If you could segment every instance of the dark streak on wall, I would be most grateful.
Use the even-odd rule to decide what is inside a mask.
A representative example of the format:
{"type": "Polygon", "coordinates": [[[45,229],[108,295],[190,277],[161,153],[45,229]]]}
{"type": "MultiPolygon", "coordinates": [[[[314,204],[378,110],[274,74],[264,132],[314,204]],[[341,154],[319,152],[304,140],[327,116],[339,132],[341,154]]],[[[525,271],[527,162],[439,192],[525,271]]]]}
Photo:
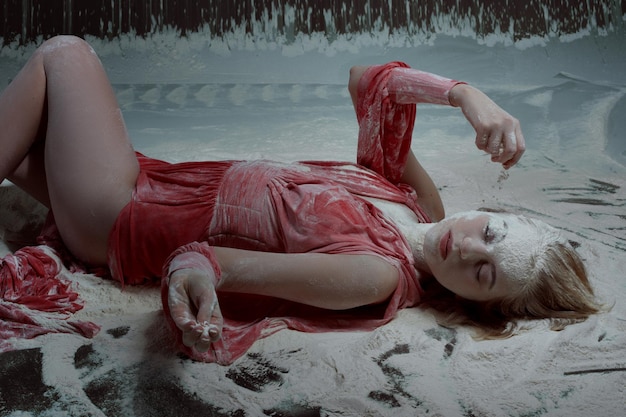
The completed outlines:
{"type": "Polygon", "coordinates": [[[609,30],[623,26],[626,9],[626,0],[347,0],[341,1],[323,0],[73,0],[4,0],[0,6],[0,32],[4,45],[14,42],[23,44],[60,34],[92,35],[100,38],[111,39],[123,34],[145,36],[171,28],[178,30],[181,36],[200,30],[207,31],[213,36],[220,36],[241,29],[254,36],[263,36],[269,40],[283,35],[289,42],[300,33],[322,32],[331,39],[339,34],[371,32],[386,28],[392,32],[401,31],[409,35],[437,33],[444,25],[470,27],[479,38],[492,33],[505,33],[515,41],[534,35],[559,35],[576,33],[582,30],[609,30]]]}

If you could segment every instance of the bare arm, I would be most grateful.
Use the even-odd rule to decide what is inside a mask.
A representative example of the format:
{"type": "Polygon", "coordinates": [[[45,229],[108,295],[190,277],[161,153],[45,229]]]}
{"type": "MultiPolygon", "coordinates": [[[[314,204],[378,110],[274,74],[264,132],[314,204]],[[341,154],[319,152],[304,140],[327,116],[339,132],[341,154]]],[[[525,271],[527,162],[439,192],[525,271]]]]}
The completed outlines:
{"type": "MultiPolygon", "coordinates": [[[[412,187],[416,192],[421,206],[435,223],[445,217],[445,210],[438,190],[431,177],[419,162],[411,149],[406,163],[401,180],[412,187]]],[[[355,110],[356,110],[358,95],[358,83],[362,75],[369,67],[367,66],[357,66],[351,68],[348,87],[355,110]]]]}
{"type": "MultiPolygon", "coordinates": [[[[519,121],[503,110],[480,90],[465,84],[458,84],[450,90],[449,99],[452,106],[459,107],[476,132],[476,147],[492,155],[491,160],[502,164],[504,168],[508,169],[519,161],[525,150],[525,143],[519,121]]],[[[435,222],[445,218],[445,210],[440,196],[436,186],[427,172],[421,165],[411,149],[408,157],[402,177],[402,181],[414,188],[418,196],[421,206],[435,222]]]]}
{"type": "MultiPolygon", "coordinates": [[[[444,91],[445,79],[438,76],[407,68],[403,68],[396,71],[389,83],[389,94],[401,103],[429,102],[460,107],[464,115],[476,132],[476,145],[479,149],[491,154],[491,160],[502,164],[506,170],[516,164],[525,152],[525,143],[519,121],[506,112],[478,89],[463,83],[454,85],[449,91],[444,91]],[[443,85],[438,80],[444,80],[443,85]],[[431,81],[434,87],[430,89],[431,81]]],[[[410,150],[401,180],[415,189],[422,207],[430,216],[433,221],[438,221],[445,216],[443,205],[438,191],[433,181],[410,150]]],[[[366,66],[351,67],[348,88],[356,111],[358,97],[358,85],[362,75],[370,67],[366,66]]]]}
{"type": "Polygon", "coordinates": [[[398,271],[389,263],[374,255],[348,255],[313,253],[287,254],[250,251],[228,248],[215,248],[222,270],[222,279],[216,288],[220,291],[256,294],[275,297],[327,309],[340,310],[383,302],[394,292],[398,281],[398,271]]]}
{"type": "Polygon", "coordinates": [[[433,180],[417,159],[411,149],[408,157],[402,177],[402,181],[412,187],[416,192],[420,206],[429,216],[432,222],[437,222],[441,220],[445,217],[445,209],[439,192],[433,180]]]}
{"type": "Polygon", "coordinates": [[[214,269],[199,253],[189,252],[176,256],[171,265],[182,264],[182,269],[170,268],[168,296],[167,301],[172,319],[182,334],[184,344],[201,352],[208,350],[211,344],[220,338],[223,321],[216,292],[242,293],[269,296],[327,309],[339,310],[379,303],[387,300],[396,289],[399,277],[397,269],[379,257],[371,255],[345,255],[312,253],[290,254],[261,252],[215,247],[213,252],[221,270],[221,279],[217,277],[214,269]],[[205,323],[211,324],[208,329],[205,323]]]}

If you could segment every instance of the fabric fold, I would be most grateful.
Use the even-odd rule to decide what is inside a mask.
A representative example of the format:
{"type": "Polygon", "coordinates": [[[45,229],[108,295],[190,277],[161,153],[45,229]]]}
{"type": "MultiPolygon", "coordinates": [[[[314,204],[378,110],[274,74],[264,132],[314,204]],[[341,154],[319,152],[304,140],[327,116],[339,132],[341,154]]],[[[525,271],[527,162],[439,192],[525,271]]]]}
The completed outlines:
{"type": "Polygon", "coordinates": [[[10,349],[10,338],[31,338],[48,333],[71,333],[90,338],[96,335],[100,329],[95,323],[70,320],[71,315],[82,309],[84,305],[77,292],[72,289],[72,283],[63,277],[63,267],[57,254],[49,247],[40,246],[36,247],[25,247],[0,259],[0,352],[10,349]]]}

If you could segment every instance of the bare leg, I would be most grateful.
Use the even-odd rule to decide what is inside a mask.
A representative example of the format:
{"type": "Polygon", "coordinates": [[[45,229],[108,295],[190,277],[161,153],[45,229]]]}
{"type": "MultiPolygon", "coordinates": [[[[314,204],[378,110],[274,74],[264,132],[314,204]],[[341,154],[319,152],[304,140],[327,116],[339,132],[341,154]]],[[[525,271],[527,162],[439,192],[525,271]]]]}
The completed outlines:
{"type": "Polygon", "coordinates": [[[138,164],[127,134],[123,120],[113,92],[99,60],[89,45],[77,37],[63,36],[46,41],[35,53],[0,98],[0,178],[9,178],[52,209],[64,242],[76,257],[91,263],[100,264],[105,263],[108,234],[121,208],[129,202],[138,172],[138,164]],[[43,153],[41,145],[45,139],[43,153]]]}
{"type": "Polygon", "coordinates": [[[44,150],[45,152],[45,138],[42,137],[35,142],[19,165],[8,177],[12,182],[20,188],[28,193],[34,198],[50,209],[50,201],[46,179],[44,150]]]}

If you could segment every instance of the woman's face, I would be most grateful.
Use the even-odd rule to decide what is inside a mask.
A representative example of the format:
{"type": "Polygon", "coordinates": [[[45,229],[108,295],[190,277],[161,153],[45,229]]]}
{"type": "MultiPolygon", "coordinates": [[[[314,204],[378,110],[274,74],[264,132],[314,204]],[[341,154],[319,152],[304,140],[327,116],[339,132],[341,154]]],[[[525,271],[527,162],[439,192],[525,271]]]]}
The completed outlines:
{"type": "Polygon", "coordinates": [[[534,264],[533,255],[541,245],[542,239],[541,233],[534,227],[521,221],[518,216],[507,214],[479,212],[466,212],[447,218],[436,224],[427,232],[424,243],[424,258],[436,280],[447,289],[464,298],[477,301],[484,301],[501,298],[517,290],[524,282],[533,276],[534,264]]]}

